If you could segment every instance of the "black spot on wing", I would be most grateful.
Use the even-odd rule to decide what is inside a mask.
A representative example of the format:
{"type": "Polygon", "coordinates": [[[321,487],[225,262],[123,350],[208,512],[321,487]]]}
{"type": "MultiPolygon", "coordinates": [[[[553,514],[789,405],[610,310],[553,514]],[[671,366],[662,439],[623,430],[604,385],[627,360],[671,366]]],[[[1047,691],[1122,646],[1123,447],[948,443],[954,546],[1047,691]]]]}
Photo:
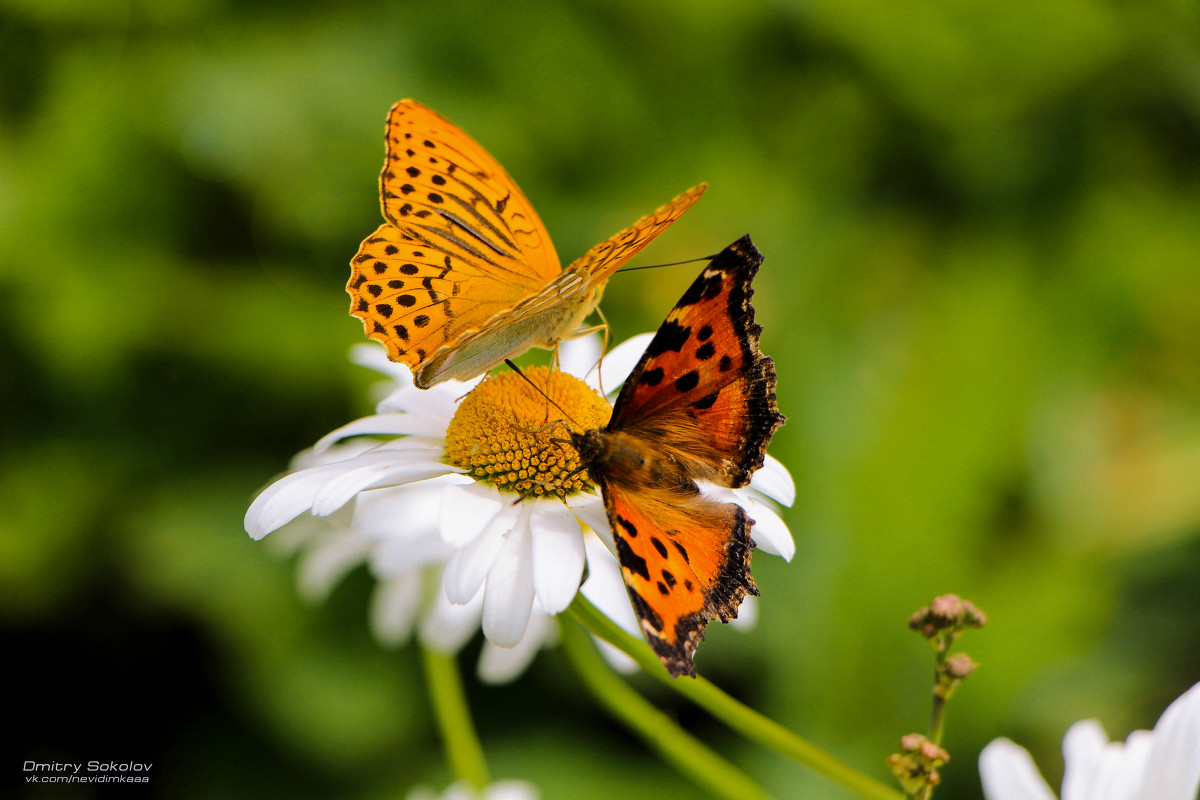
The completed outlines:
{"type": "MultiPolygon", "coordinates": [[[[662,619],[636,591],[630,589],[629,593],[635,612],[639,619],[645,620],[653,629],[661,633],[664,629],[664,625],[662,619]]],[[[651,640],[651,645],[655,647],[656,653],[660,647],[665,645],[665,643],[659,644],[651,640]]]]}
{"type": "MultiPolygon", "coordinates": [[[[650,579],[649,573],[645,559],[637,555],[621,537],[614,537],[616,545],[619,563],[626,569],[635,574],[640,576],[646,580],[650,579]]],[[[658,627],[661,630],[661,621],[658,627]]]]}
{"type": "Polygon", "coordinates": [[[698,371],[692,370],[675,380],[674,384],[675,388],[678,392],[683,393],[690,391],[698,385],[700,377],[698,371]]]}
{"type": "Polygon", "coordinates": [[[664,375],[663,369],[660,366],[653,369],[645,371],[639,378],[639,383],[652,386],[657,386],[661,381],[664,375]]]}
{"type": "Polygon", "coordinates": [[[668,558],[669,552],[664,544],[656,537],[652,536],[650,540],[656,550],[662,558],[668,558]]]}
{"type": "Polygon", "coordinates": [[[630,522],[617,514],[617,520],[619,524],[631,538],[635,538],[638,536],[638,532],[635,526],[630,522]]]}
{"type": "Polygon", "coordinates": [[[647,349],[645,357],[654,357],[668,351],[681,352],[684,345],[689,339],[691,332],[690,326],[682,326],[672,320],[667,320],[662,325],[647,349]]]}
{"type": "Polygon", "coordinates": [[[683,545],[676,541],[672,540],[672,544],[678,551],[685,562],[686,563],[690,563],[690,559],[687,551],[683,545]]]}

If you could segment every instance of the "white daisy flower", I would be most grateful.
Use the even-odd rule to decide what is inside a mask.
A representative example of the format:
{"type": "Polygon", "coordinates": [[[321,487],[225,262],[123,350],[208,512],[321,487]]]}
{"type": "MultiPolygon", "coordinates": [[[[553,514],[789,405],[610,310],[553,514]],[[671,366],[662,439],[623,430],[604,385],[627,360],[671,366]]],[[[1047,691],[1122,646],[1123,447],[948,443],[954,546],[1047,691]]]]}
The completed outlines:
{"type": "MultiPolygon", "coordinates": [[[[426,390],[415,389],[408,367],[388,362],[375,345],[360,345],[353,350],[354,359],[391,377],[394,384],[372,415],[333,431],[295,459],[292,471],[262,492],[246,513],[246,529],[256,540],[277,529],[287,549],[303,551],[298,575],[302,593],[320,600],[349,569],[366,560],[380,583],[373,600],[372,625],[378,639],[392,645],[406,641],[416,627],[423,642],[447,653],[459,649],[481,625],[487,640],[480,664],[480,677],[495,682],[514,678],[557,633],[551,617],[570,605],[588,566],[584,595],[633,634],[639,630],[625,593],[602,500],[581,469],[557,410],[516,373],[501,373],[485,383],[448,381],[426,390]]],[[[586,429],[605,426],[612,409],[598,389],[615,390],[634,367],[653,335],[643,334],[616,347],[601,361],[597,336],[562,343],[559,372],[534,368],[526,374],[586,429]]],[[[736,490],[706,487],[720,498],[743,505],[755,520],[754,537],[762,549],[791,559],[795,544],[771,502],[791,503],[795,493],[790,474],[770,456],[748,487],[736,490]]]]}
{"type": "Polygon", "coordinates": [[[524,781],[506,780],[489,784],[481,793],[464,780],[453,783],[439,796],[431,787],[417,786],[408,793],[407,800],[538,800],[540,794],[534,785],[524,781]]]}
{"type": "MultiPolygon", "coordinates": [[[[1063,743],[1065,769],[1061,800],[1195,800],[1200,784],[1200,683],[1172,702],[1151,731],[1134,731],[1125,742],[1110,742],[1098,721],[1088,720],[1077,723],[1068,730],[1063,743]]],[[[1055,795],[1039,772],[1027,750],[1004,738],[991,742],[981,753],[979,763],[984,793],[988,800],[1055,800],[1055,795]]]]}

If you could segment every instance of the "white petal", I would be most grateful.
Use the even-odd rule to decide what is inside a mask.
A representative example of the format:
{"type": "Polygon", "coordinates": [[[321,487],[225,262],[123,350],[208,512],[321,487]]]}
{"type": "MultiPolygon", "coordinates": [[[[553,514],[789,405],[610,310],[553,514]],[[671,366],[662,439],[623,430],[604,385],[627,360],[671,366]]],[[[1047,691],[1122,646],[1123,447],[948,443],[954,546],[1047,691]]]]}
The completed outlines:
{"type": "Polygon", "coordinates": [[[294,519],[276,530],[271,538],[266,541],[271,552],[281,557],[287,557],[295,555],[303,547],[318,537],[329,534],[335,527],[331,523],[329,518],[318,518],[306,513],[294,519]]]}
{"type": "Polygon", "coordinates": [[[456,549],[446,565],[443,580],[446,595],[452,603],[465,603],[476,594],[491,570],[505,544],[505,535],[510,532],[519,515],[519,507],[501,506],[499,510],[487,524],[475,539],[456,549]]]}
{"type": "Polygon", "coordinates": [[[356,439],[336,443],[321,451],[311,448],[302,451],[293,458],[289,466],[289,472],[295,472],[312,467],[331,464],[351,459],[378,446],[378,442],[367,439],[356,439]]]}
{"type": "Polygon", "coordinates": [[[584,524],[591,528],[611,552],[615,553],[615,545],[612,538],[612,533],[602,498],[598,495],[587,493],[579,493],[565,498],[565,502],[575,516],[584,524]]]}
{"type": "Polygon", "coordinates": [[[531,520],[533,584],[541,607],[549,614],[559,614],[570,604],[579,588],[585,560],[583,537],[577,520],[567,508],[554,501],[535,502],[531,520]]]}
{"type": "Polygon", "coordinates": [[[979,756],[979,766],[984,795],[987,800],[1054,800],[1054,794],[1041,775],[1028,752],[1008,739],[1001,738],[993,741],[986,746],[979,756]]]}
{"type": "Polygon", "coordinates": [[[379,583],[372,596],[370,618],[372,631],[377,641],[385,647],[397,647],[410,639],[420,608],[422,585],[419,570],[412,570],[379,583]]]}
{"type": "Polygon", "coordinates": [[[520,517],[504,537],[503,546],[497,554],[484,586],[483,632],[490,641],[502,647],[511,647],[517,644],[526,630],[534,598],[530,521],[530,504],[522,503],[520,517]]]}
{"type": "Polygon", "coordinates": [[[558,355],[560,370],[582,379],[597,365],[601,357],[602,337],[594,334],[576,338],[563,340],[559,346],[558,355]]]}
{"type": "MultiPolygon", "coordinates": [[[[638,637],[642,635],[639,629],[617,561],[605,545],[595,536],[585,537],[588,566],[588,579],[580,590],[593,605],[625,630],[638,637]]],[[[623,652],[604,641],[597,639],[602,655],[614,669],[624,673],[636,672],[639,666],[623,652]]]]}
{"type": "Polygon", "coordinates": [[[390,361],[387,357],[385,349],[376,342],[357,344],[351,348],[349,359],[352,363],[374,370],[390,378],[401,385],[413,386],[412,372],[407,365],[390,361]]]}
{"type": "Polygon", "coordinates": [[[443,541],[437,534],[430,536],[408,540],[404,539],[390,539],[375,543],[370,555],[369,564],[373,575],[380,580],[389,580],[405,572],[429,566],[445,566],[455,549],[443,541]]]}
{"type": "Polygon", "coordinates": [[[431,426],[440,427],[443,434],[453,415],[461,398],[471,391],[477,381],[466,382],[446,381],[427,390],[420,390],[413,388],[400,389],[390,394],[377,405],[377,412],[382,413],[396,411],[406,412],[427,418],[431,426]]]}
{"type": "Polygon", "coordinates": [[[587,599],[599,610],[627,631],[640,637],[641,634],[617,560],[609,551],[604,544],[595,537],[586,537],[585,544],[588,567],[588,578],[580,590],[587,599]]]}
{"type": "MultiPolygon", "coordinates": [[[[1115,800],[1134,800],[1148,777],[1146,771],[1148,758],[1151,752],[1153,736],[1149,731],[1140,730],[1130,733],[1124,744],[1116,743],[1109,746],[1117,769],[1101,797],[1115,800]]],[[[1158,798],[1167,798],[1171,796],[1156,792],[1151,797],[1158,798]]],[[[1192,795],[1187,795],[1188,800],[1193,800],[1192,795]]]]}
{"type": "Polygon", "coordinates": [[[417,435],[428,436],[429,425],[419,417],[413,415],[400,413],[389,413],[369,416],[355,420],[325,435],[314,444],[312,449],[319,453],[326,450],[341,439],[363,435],[382,436],[417,435]]]}
{"type": "Polygon", "coordinates": [[[438,591],[434,596],[431,606],[422,619],[419,628],[421,639],[426,645],[443,653],[453,653],[458,651],[472,636],[479,628],[484,593],[479,592],[465,604],[452,604],[443,591],[438,591]]]}
{"type": "Polygon", "coordinates": [[[309,468],[284,476],[263,490],[250,505],[244,520],[245,528],[249,535],[257,540],[294,519],[302,513],[311,510],[313,499],[322,486],[339,473],[355,468],[352,461],[309,468]]]}
{"type": "Polygon", "coordinates": [[[610,394],[620,387],[637,364],[653,337],[654,333],[643,333],[635,336],[619,344],[606,355],[598,368],[591,370],[584,381],[594,389],[610,394]]]}
{"type": "Polygon", "coordinates": [[[1137,800],[1194,800],[1200,785],[1200,684],[1196,684],[1172,703],[1161,716],[1154,728],[1152,746],[1145,768],[1146,781],[1137,800]]]}
{"type": "Polygon", "coordinates": [[[334,475],[320,487],[313,498],[312,510],[315,515],[322,516],[332,513],[364,489],[407,484],[459,471],[458,469],[436,461],[411,460],[395,453],[373,452],[356,458],[354,462],[362,462],[350,469],[345,469],[334,475]]]}
{"type": "Polygon", "coordinates": [[[790,507],[795,501],[795,485],[790,474],[780,461],[767,453],[764,462],[764,466],[754,473],[750,482],[750,486],[785,506],[790,507]]]}
{"type": "Polygon", "coordinates": [[[477,670],[478,677],[485,683],[494,685],[508,683],[523,673],[543,647],[553,643],[557,637],[557,627],[552,617],[536,608],[531,614],[528,626],[519,643],[511,648],[500,647],[489,641],[484,642],[477,670]]]}
{"type": "Polygon", "coordinates": [[[452,545],[460,546],[473,541],[495,516],[507,507],[511,508],[511,503],[505,503],[498,490],[486,484],[473,483],[465,485],[449,487],[441,494],[440,529],[443,539],[452,545]]]}
{"type": "Polygon", "coordinates": [[[749,517],[755,521],[750,533],[758,548],[768,553],[781,556],[789,563],[795,554],[795,544],[787,526],[771,507],[749,494],[735,489],[735,495],[749,517]]]}
{"type": "Polygon", "coordinates": [[[1100,788],[1108,785],[1108,773],[1114,767],[1107,754],[1109,740],[1100,724],[1094,720],[1086,720],[1073,724],[1063,739],[1063,749],[1065,766],[1062,792],[1063,800],[1098,800],[1100,788]]]}
{"type": "Polygon", "coordinates": [[[446,475],[400,487],[365,490],[357,496],[352,526],[365,535],[381,540],[413,541],[430,537],[440,539],[441,494],[445,489],[471,479],[460,475],[446,475]]]}
{"type": "Polygon", "coordinates": [[[300,595],[311,601],[323,601],[334,586],[342,577],[366,558],[371,546],[371,540],[352,532],[332,534],[321,539],[301,558],[297,568],[297,578],[300,595]]]}

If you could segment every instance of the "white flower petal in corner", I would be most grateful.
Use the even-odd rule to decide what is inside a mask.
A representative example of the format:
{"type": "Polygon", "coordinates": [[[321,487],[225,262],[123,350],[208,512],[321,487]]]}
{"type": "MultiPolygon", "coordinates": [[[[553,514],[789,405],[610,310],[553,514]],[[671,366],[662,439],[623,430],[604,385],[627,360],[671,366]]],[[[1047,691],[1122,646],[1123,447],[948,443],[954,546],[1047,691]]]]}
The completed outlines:
{"type": "MultiPolygon", "coordinates": [[[[1136,731],[1124,742],[1110,742],[1098,722],[1089,720],[1073,725],[1064,739],[1065,767],[1062,800],[1195,800],[1200,784],[1200,684],[1197,684],[1168,707],[1152,731],[1136,731]]],[[[1028,752],[1006,739],[998,739],[989,744],[980,755],[980,773],[987,800],[1052,800],[1054,795],[1041,777],[1028,752]]]]}
{"type": "Polygon", "coordinates": [[[989,800],[1055,800],[1054,794],[1039,772],[1028,751],[1009,740],[1001,738],[990,742],[980,754],[979,765],[985,796],[989,800]]]}
{"type": "Polygon", "coordinates": [[[1174,701],[1161,716],[1153,731],[1153,740],[1145,768],[1146,780],[1136,800],[1156,800],[1162,798],[1196,797],[1200,788],[1200,684],[1197,684],[1174,701]]]}

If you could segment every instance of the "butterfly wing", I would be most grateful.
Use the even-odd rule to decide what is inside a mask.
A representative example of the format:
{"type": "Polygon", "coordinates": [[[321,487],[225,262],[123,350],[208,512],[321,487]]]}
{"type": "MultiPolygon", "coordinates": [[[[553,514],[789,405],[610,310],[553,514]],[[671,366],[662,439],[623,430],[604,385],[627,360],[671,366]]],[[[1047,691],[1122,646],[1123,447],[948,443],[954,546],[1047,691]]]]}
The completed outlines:
{"type": "Polygon", "coordinates": [[[408,99],[393,105],[387,123],[385,164],[379,179],[383,216],[395,225],[437,246],[537,289],[562,270],[550,236],[521,189],[494,158],[462,130],[428,108],[408,99]]]}
{"type": "Polygon", "coordinates": [[[694,205],[707,188],[707,184],[700,184],[675,197],[652,213],[641,218],[635,223],[593,247],[570,265],[570,269],[578,270],[587,274],[591,286],[602,290],[605,283],[614,272],[627,263],[655,238],[694,205]]]}
{"type": "Polygon", "coordinates": [[[693,188],[592,249],[538,292],[519,300],[515,306],[503,304],[493,317],[478,328],[464,331],[424,366],[418,378],[431,384],[450,377],[468,378],[483,372],[507,357],[519,354],[532,347],[551,349],[574,331],[598,304],[609,276],[626,263],[689,208],[706,189],[702,185],[693,188]],[[503,343],[503,353],[496,343],[503,343]]]}
{"type": "Polygon", "coordinates": [[[589,251],[564,273],[548,234],[529,201],[496,160],[459,128],[424,106],[407,99],[392,107],[387,124],[387,157],[380,178],[381,205],[387,223],[365,240],[352,262],[352,274],[347,289],[351,296],[351,314],[361,319],[366,335],[385,344],[390,358],[413,367],[416,384],[423,388],[448,379],[468,379],[534,346],[551,348],[576,328],[597,305],[608,277],[695,203],[706,187],[697,186],[589,251]],[[414,286],[429,296],[411,293],[414,286]]]}
{"type": "Polygon", "coordinates": [[[710,262],[670,312],[619,393],[608,430],[620,430],[646,441],[654,441],[687,467],[690,477],[733,487],[743,486],[763,463],[766,447],[775,430],[784,422],[775,400],[776,377],[772,360],[759,350],[760,326],[754,322],[751,282],[763,259],[748,236],[730,245],[710,262]]]}
{"type": "MultiPolygon", "coordinates": [[[[385,344],[390,359],[410,365],[423,387],[437,381],[421,381],[426,363],[437,353],[545,287],[561,274],[561,267],[549,236],[528,200],[502,167],[465,133],[429,109],[408,99],[395,104],[389,113],[386,138],[387,154],[380,180],[382,210],[387,222],[364,241],[351,263],[352,274],[346,288],[351,296],[351,314],[362,320],[366,335],[385,344]]],[[[518,351],[509,350],[499,355],[489,367],[518,351]]],[[[483,369],[469,375],[451,374],[438,378],[472,377],[483,369]]]]}
{"type": "Polygon", "coordinates": [[[750,554],[754,545],[748,533],[752,523],[739,505],[706,500],[698,494],[687,498],[642,490],[632,490],[600,481],[623,578],[644,636],[672,676],[696,676],[692,658],[710,619],[734,619],[745,594],[759,594],[750,575],[750,554]]]}
{"type": "Polygon", "coordinates": [[[751,282],[763,258],[746,236],[715,257],[671,311],[622,389],[603,439],[612,453],[642,449],[640,475],[613,466],[624,461],[638,463],[639,459],[607,457],[608,469],[597,469],[625,582],[644,634],[672,675],[694,674],[692,658],[709,620],[734,618],[745,593],[757,594],[750,572],[751,521],[739,505],[706,499],[693,481],[704,478],[727,486],[743,486],[762,463],[770,436],[784,421],[775,404],[773,363],[758,350],[759,326],[754,323],[751,282]]]}

